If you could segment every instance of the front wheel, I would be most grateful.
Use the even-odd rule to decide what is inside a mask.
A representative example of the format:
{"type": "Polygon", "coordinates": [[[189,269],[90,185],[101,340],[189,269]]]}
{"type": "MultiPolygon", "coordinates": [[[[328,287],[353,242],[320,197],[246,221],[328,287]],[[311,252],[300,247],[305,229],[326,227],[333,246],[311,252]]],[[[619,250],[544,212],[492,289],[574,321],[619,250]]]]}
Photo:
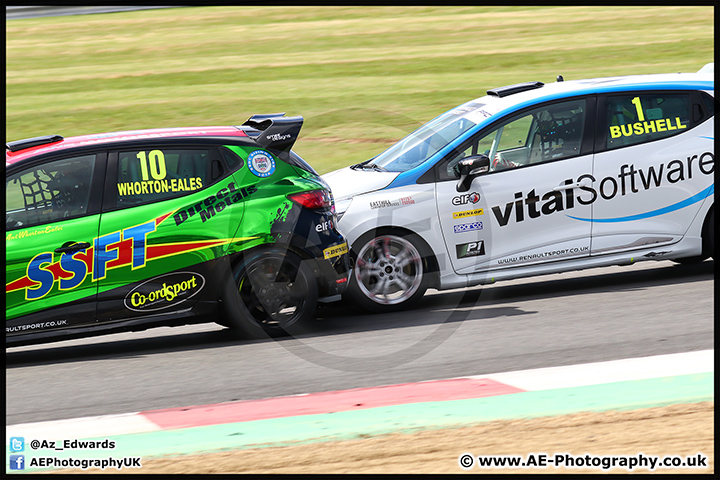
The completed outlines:
{"type": "Polygon", "coordinates": [[[374,234],[360,239],[351,280],[348,289],[348,293],[354,301],[366,309],[375,312],[393,311],[409,307],[418,302],[428,288],[427,264],[422,254],[423,247],[421,241],[413,235],[387,234],[374,234]]]}
{"type": "Polygon", "coordinates": [[[314,316],[318,297],[318,287],[311,269],[295,253],[278,250],[262,250],[257,251],[242,259],[233,269],[233,283],[227,286],[223,302],[225,306],[226,322],[242,336],[252,338],[274,337],[292,334],[302,333],[314,316]]]}

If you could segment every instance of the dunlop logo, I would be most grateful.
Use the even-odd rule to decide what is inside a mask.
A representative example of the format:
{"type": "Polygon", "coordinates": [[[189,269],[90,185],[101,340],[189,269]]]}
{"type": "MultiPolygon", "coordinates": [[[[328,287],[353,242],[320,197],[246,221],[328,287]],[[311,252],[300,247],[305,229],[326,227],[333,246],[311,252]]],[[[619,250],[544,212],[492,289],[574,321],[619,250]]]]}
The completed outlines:
{"type": "Polygon", "coordinates": [[[339,256],[348,252],[348,247],[346,242],[340,245],[327,248],[323,250],[323,255],[325,259],[329,259],[334,257],[339,256]]]}
{"type": "Polygon", "coordinates": [[[453,219],[456,219],[470,217],[484,214],[483,209],[477,209],[473,210],[460,212],[454,212],[453,215],[453,219]]]}

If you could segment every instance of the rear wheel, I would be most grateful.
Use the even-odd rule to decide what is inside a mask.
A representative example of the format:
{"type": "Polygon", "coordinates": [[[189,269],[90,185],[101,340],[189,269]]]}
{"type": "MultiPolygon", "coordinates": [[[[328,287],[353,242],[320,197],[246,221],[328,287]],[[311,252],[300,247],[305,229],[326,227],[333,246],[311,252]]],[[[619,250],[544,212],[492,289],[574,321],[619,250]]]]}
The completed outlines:
{"type": "Polygon", "coordinates": [[[302,333],[314,316],[318,297],[318,287],[311,269],[295,253],[272,249],[256,251],[240,261],[233,270],[234,283],[227,286],[224,299],[226,323],[244,337],[255,338],[274,337],[292,334],[302,333]]]}
{"type": "Polygon", "coordinates": [[[427,263],[426,259],[428,255],[422,241],[412,234],[387,233],[378,233],[365,236],[355,243],[359,246],[355,254],[355,264],[348,291],[352,299],[367,310],[378,312],[394,311],[412,306],[421,299],[428,287],[427,263]]]}

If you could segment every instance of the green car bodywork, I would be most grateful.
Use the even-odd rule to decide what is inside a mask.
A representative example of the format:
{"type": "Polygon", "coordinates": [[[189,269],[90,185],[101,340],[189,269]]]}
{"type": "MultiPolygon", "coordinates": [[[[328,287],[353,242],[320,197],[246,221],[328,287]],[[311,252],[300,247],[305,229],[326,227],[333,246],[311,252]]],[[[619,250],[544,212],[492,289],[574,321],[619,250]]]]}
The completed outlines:
{"type": "MultiPolygon", "coordinates": [[[[25,228],[13,228],[6,232],[6,332],[8,336],[121,323],[130,320],[161,320],[155,317],[205,317],[229,294],[222,286],[234,281],[230,273],[240,258],[251,252],[274,247],[310,262],[322,295],[335,295],[343,290],[347,275],[347,247],[338,231],[316,227],[326,222],[333,226],[332,208],[308,209],[289,198],[295,194],[326,190],[327,186],[315,173],[283,161],[290,153],[260,147],[227,142],[206,147],[221,152],[225,172],[206,186],[200,178],[167,179],[168,175],[156,166],[153,176],[160,170],[166,178],[144,182],[118,182],[108,167],[102,212],[25,228]],[[169,199],[154,199],[153,194],[168,191],[189,191],[169,199]],[[109,187],[117,189],[117,204],[107,201],[109,187]],[[132,206],[118,205],[127,198],[132,206]],[[133,197],[142,198],[135,205],[133,197]]],[[[166,147],[147,142],[131,151],[139,158],[147,151],[156,155],[166,147]]]]}

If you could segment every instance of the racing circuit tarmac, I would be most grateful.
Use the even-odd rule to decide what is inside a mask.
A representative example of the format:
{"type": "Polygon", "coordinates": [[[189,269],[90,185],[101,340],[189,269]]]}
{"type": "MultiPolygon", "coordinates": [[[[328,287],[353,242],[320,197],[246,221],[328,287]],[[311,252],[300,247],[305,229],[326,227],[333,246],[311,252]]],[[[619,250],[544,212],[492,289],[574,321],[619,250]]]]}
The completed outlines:
{"type": "Polygon", "coordinates": [[[255,399],[414,382],[701,350],[714,349],[713,299],[714,261],[686,267],[668,262],[648,262],[626,267],[612,267],[505,282],[464,291],[432,292],[423,301],[419,309],[391,315],[357,315],[341,303],[320,310],[316,332],[303,337],[261,341],[234,341],[224,329],[212,324],[151,330],[7,349],[7,376],[6,425],[255,399]]]}

